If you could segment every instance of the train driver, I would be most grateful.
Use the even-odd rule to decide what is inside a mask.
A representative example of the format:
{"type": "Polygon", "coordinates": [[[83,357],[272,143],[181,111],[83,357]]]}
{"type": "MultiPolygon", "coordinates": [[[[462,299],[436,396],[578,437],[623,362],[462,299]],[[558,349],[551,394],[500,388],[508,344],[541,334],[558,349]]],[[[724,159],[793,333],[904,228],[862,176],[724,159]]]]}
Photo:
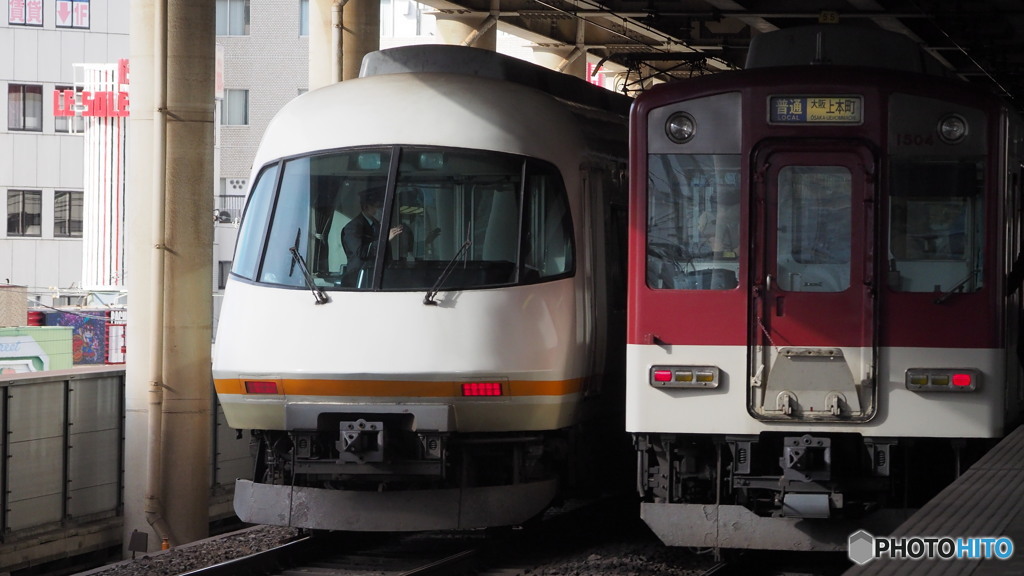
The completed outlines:
{"type": "MultiPolygon", "coordinates": [[[[371,186],[360,193],[361,213],[343,227],[341,242],[347,257],[347,264],[342,279],[343,286],[368,287],[376,258],[376,243],[383,211],[383,204],[385,191],[383,186],[371,186]]],[[[389,229],[388,240],[392,240],[405,231],[405,226],[399,225],[389,229]]],[[[389,245],[385,244],[385,263],[390,259],[389,245]]]]}

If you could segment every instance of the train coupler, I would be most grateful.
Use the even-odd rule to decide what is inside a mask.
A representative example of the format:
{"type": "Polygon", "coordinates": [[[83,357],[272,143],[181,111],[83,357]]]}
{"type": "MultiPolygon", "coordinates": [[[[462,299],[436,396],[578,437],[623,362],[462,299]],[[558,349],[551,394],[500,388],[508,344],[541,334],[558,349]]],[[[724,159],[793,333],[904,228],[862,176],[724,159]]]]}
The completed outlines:
{"type": "Polygon", "coordinates": [[[354,421],[340,422],[340,439],[337,446],[342,461],[359,462],[382,462],[384,458],[385,432],[383,422],[370,422],[363,419],[359,419],[354,421]]]}

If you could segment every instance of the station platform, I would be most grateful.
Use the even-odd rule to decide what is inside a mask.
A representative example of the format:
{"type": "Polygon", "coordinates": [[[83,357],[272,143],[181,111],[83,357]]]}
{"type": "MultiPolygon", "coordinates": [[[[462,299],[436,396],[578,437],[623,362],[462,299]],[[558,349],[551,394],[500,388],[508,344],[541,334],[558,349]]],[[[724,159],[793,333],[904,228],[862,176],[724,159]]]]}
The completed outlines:
{"type": "Polygon", "coordinates": [[[851,536],[851,558],[865,562],[848,570],[842,576],[907,575],[925,575],[996,576],[1024,574],[1024,426],[1019,426],[957,479],[895,530],[891,536],[870,540],[870,553],[867,540],[854,541],[851,536]],[[906,551],[901,558],[888,557],[874,550],[904,543],[906,551]],[[924,552],[917,560],[907,556],[924,552]],[[929,557],[928,546],[938,552],[929,557]]]}

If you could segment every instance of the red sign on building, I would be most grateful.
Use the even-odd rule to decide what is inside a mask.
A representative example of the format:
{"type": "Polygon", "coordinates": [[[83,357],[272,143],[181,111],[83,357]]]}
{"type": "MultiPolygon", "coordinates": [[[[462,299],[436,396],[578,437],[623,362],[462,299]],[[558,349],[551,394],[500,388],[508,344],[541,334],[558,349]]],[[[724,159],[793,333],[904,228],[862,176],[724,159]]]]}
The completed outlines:
{"type": "Polygon", "coordinates": [[[53,113],[55,117],[80,115],[86,117],[129,117],[129,95],[127,91],[129,64],[127,59],[119,59],[116,75],[116,90],[106,91],[85,90],[78,92],[74,90],[53,90],[53,113]]]}

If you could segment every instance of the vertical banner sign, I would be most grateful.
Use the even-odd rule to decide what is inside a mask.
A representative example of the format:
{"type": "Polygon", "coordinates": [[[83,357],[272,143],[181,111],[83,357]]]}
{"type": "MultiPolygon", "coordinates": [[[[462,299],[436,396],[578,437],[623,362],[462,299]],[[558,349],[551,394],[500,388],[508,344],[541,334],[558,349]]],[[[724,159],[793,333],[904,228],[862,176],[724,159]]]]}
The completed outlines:
{"type": "Polygon", "coordinates": [[[76,64],[75,90],[58,90],[54,92],[53,111],[55,116],[82,116],[84,120],[83,267],[83,288],[91,290],[121,290],[124,285],[124,210],[126,167],[129,68],[127,59],[121,59],[118,64],[76,64]]]}

